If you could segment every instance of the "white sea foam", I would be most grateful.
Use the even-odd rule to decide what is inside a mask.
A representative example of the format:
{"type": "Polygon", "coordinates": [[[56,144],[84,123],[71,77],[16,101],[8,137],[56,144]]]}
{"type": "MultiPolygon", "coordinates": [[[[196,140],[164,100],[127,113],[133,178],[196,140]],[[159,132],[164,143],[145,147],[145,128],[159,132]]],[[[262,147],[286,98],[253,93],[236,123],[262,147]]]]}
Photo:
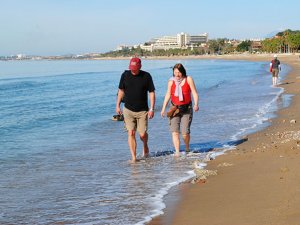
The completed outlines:
{"type": "Polygon", "coordinates": [[[187,173],[188,175],[179,179],[180,180],[174,181],[176,182],[167,183],[165,187],[161,188],[155,196],[148,199],[154,207],[155,209],[150,212],[150,215],[148,215],[141,221],[135,224],[138,225],[142,225],[151,221],[154,217],[164,214],[163,210],[166,206],[164,202],[163,201],[164,196],[167,195],[169,190],[173,187],[194,177],[195,175],[196,174],[192,171],[188,171],[187,173]]]}
{"type": "Polygon", "coordinates": [[[202,169],[206,167],[207,165],[207,163],[201,162],[197,164],[196,163],[195,168],[202,169]]]}
{"type": "MultiPolygon", "coordinates": [[[[270,93],[271,94],[276,96],[271,100],[271,101],[260,107],[254,118],[249,120],[252,120],[252,124],[250,123],[251,125],[247,127],[241,128],[238,132],[231,136],[232,141],[233,140],[237,140],[238,139],[249,131],[255,131],[255,130],[258,126],[263,124],[264,122],[269,120],[271,118],[275,116],[271,114],[277,109],[276,101],[278,101],[278,100],[284,91],[284,88],[280,87],[279,86],[279,91],[270,93]]],[[[242,121],[246,121],[250,119],[245,119],[242,121]]]]}

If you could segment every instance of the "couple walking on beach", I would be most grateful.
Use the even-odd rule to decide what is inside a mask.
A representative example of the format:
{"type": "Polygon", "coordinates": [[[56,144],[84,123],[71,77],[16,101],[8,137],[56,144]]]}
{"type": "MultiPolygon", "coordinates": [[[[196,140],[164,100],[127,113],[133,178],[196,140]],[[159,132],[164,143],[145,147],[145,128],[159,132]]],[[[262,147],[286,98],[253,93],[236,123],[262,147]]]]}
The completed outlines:
{"type": "MultiPolygon", "coordinates": [[[[129,69],[124,71],[120,80],[117,100],[116,105],[116,113],[119,115],[123,114],[126,128],[128,133],[128,143],[132,158],[132,162],[137,162],[136,153],[137,144],[136,139],[136,131],[138,131],[140,138],[143,143],[143,157],[147,157],[149,153],[148,140],[148,135],[147,131],[148,127],[148,119],[152,119],[154,116],[155,100],[155,87],[151,76],[148,72],[141,70],[142,65],[140,58],[135,57],[130,60],[129,69]],[[123,113],[120,107],[121,101],[124,97],[124,104],[123,113]],[[150,109],[148,106],[148,94],[149,92],[150,104],[150,109]]],[[[186,151],[189,151],[190,135],[190,128],[194,111],[198,111],[198,94],[192,77],[187,75],[184,66],[180,63],[173,66],[173,76],[169,79],[167,91],[164,100],[161,112],[161,116],[164,117],[166,108],[171,99],[171,104],[170,111],[167,113],[170,121],[170,129],[175,150],[175,155],[179,157],[180,139],[180,127],[181,129],[182,137],[186,147],[186,151]],[[192,105],[192,96],[194,101],[194,105],[192,105]]]]}

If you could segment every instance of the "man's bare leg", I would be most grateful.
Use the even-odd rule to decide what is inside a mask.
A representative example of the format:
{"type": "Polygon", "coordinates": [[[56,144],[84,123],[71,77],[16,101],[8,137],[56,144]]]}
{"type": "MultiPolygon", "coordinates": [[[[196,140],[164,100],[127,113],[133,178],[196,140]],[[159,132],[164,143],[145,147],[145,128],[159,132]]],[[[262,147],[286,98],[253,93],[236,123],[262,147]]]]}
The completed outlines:
{"type": "Polygon", "coordinates": [[[140,138],[143,143],[143,157],[148,157],[149,155],[148,140],[148,135],[146,131],[144,134],[140,134],[140,138]]]}
{"type": "Polygon", "coordinates": [[[128,144],[131,152],[132,158],[132,162],[136,162],[137,161],[136,156],[136,145],[137,147],[136,143],[135,132],[134,130],[129,130],[128,133],[128,144]]]}

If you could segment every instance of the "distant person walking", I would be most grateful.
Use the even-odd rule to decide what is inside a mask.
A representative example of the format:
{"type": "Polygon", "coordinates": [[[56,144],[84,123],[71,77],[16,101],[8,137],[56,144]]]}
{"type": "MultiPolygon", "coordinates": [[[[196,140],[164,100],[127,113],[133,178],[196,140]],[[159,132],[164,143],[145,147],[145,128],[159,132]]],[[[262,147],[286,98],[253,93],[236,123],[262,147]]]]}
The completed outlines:
{"type": "Polygon", "coordinates": [[[132,158],[132,162],[137,162],[136,153],[137,144],[136,141],[136,131],[138,131],[140,138],[143,143],[143,156],[147,157],[149,153],[148,142],[148,135],[147,131],[148,127],[148,118],[150,119],[154,118],[155,97],[155,89],[151,75],[148,72],[141,70],[141,59],[135,57],[130,60],[129,69],[124,71],[120,78],[118,94],[116,105],[116,113],[120,115],[122,114],[120,107],[121,101],[125,94],[123,112],[125,124],[126,128],[128,132],[128,143],[131,153],[132,158]],[[149,91],[150,103],[150,109],[148,106],[148,93],[149,91]]]}
{"type": "Polygon", "coordinates": [[[198,102],[198,94],[193,80],[191,76],[187,76],[186,71],[183,65],[179,63],[173,67],[173,77],[169,79],[168,84],[167,92],[166,92],[161,112],[161,116],[164,118],[166,106],[171,98],[171,105],[169,112],[166,114],[169,118],[170,126],[170,130],[172,134],[172,138],[175,150],[175,156],[180,156],[180,128],[185,145],[185,149],[187,153],[190,149],[189,150],[190,136],[190,127],[192,122],[193,112],[199,111],[198,102]],[[192,96],[194,101],[194,106],[192,106],[192,96]]]}
{"type": "Polygon", "coordinates": [[[281,69],[280,61],[277,59],[277,55],[275,54],[273,59],[270,64],[270,71],[272,74],[272,85],[275,86],[278,84],[278,78],[279,72],[281,69]]]}

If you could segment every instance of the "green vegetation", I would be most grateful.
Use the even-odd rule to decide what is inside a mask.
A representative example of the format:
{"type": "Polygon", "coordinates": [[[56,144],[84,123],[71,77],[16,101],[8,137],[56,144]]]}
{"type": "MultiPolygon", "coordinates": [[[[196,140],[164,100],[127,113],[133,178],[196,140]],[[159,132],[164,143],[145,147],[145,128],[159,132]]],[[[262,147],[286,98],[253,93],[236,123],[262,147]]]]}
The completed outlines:
{"type": "Polygon", "coordinates": [[[275,37],[269,39],[265,39],[262,43],[262,50],[266,52],[277,53],[292,53],[299,52],[300,50],[300,31],[293,31],[288,29],[282,32],[277,33],[275,37]]]}
{"type": "Polygon", "coordinates": [[[293,31],[289,29],[282,32],[277,33],[274,37],[266,39],[262,41],[258,41],[244,40],[246,41],[231,40],[224,38],[213,39],[209,40],[206,47],[197,47],[182,49],[156,50],[152,52],[143,50],[139,47],[126,49],[119,51],[111,51],[100,55],[103,57],[124,57],[136,55],[141,56],[184,56],[193,55],[216,54],[227,54],[247,52],[254,53],[258,52],[277,53],[291,53],[300,52],[300,31],[293,31]]]}
{"type": "Polygon", "coordinates": [[[280,48],[281,45],[283,44],[281,39],[279,38],[274,38],[270,39],[266,39],[263,41],[262,42],[262,50],[266,52],[272,53],[277,52],[279,52],[280,48]]]}
{"type": "Polygon", "coordinates": [[[144,57],[151,56],[179,56],[198,55],[202,55],[206,53],[204,48],[198,47],[192,48],[194,49],[189,48],[185,49],[179,49],[159,50],[154,50],[153,52],[142,50],[139,46],[138,48],[124,49],[125,50],[106,52],[108,53],[101,54],[102,57],[124,57],[136,55],[141,56],[146,56],[144,57]]]}
{"type": "Polygon", "coordinates": [[[247,41],[243,41],[237,46],[236,51],[241,52],[251,51],[250,50],[252,42],[249,40],[245,40],[247,41]]]}

